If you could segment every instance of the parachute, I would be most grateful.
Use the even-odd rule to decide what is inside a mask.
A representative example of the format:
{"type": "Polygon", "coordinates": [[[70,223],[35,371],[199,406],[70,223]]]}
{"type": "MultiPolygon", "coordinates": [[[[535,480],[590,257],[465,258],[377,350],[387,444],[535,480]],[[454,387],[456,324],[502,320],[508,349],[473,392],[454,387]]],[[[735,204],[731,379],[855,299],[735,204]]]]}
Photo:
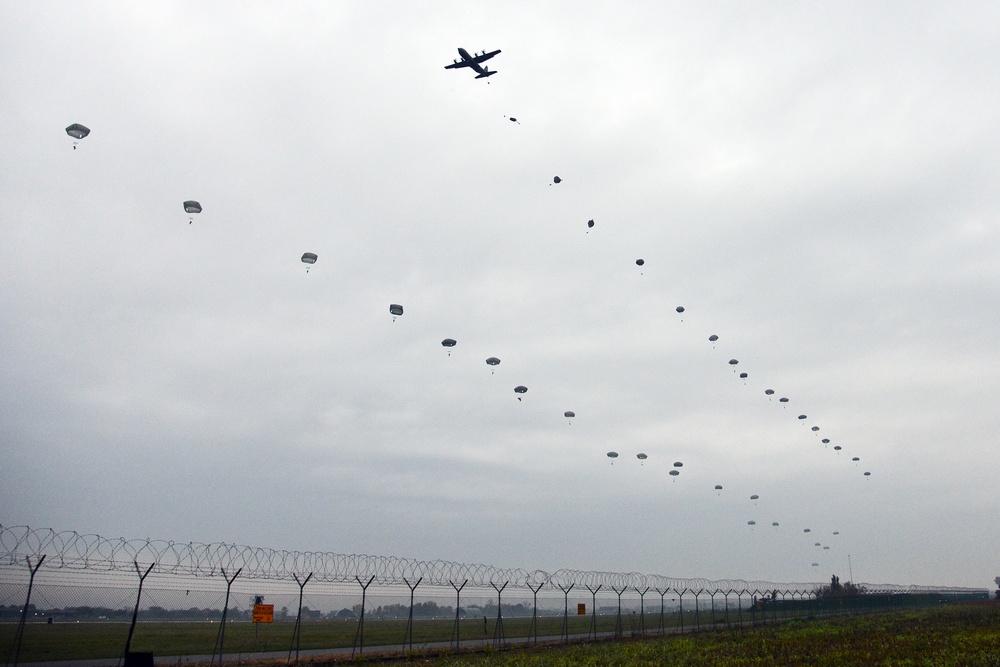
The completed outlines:
{"type": "Polygon", "coordinates": [[[830,440],[829,438],[825,438],[820,441],[824,444],[829,444],[830,440]]]}
{"type": "Polygon", "coordinates": [[[675,469],[669,471],[669,475],[675,477],[679,475],[680,473],[680,471],[675,469]]]}
{"type": "Polygon", "coordinates": [[[683,463],[679,461],[677,461],[673,463],[673,467],[678,468],[683,467],[683,463]]]}
{"type": "Polygon", "coordinates": [[[595,222],[593,219],[589,219],[587,223],[588,229],[593,228],[595,224],[595,222]]]}
{"type": "Polygon", "coordinates": [[[714,335],[710,335],[708,339],[710,342],[714,342],[718,340],[719,337],[718,336],[713,334],[714,335]]]}
{"type": "Polygon", "coordinates": [[[491,357],[486,359],[486,362],[488,366],[494,367],[500,364],[501,360],[495,357],[491,357]]]}
{"type": "Polygon", "coordinates": [[[742,379],[747,379],[748,377],[748,373],[744,372],[743,372],[738,376],[742,379]]]}
{"type": "Polygon", "coordinates": [[[395,321],[396,317],[402,315],[404,311],[402,306],[398,304],[390,304],[389,308],[389,312],[393,315],[393,321],[395,321]]]}
{"type": "Polygon", "coordinates": [[[635,262],[637,266],[643,266],[645,262],[644,261],[644,260],[640,258],[635,260],[635,262]]]}
{"type": "Polygon", "coordinates": [[[509,117],[509,120],[514,123],[520,124],[516,117],[509,117]]]}
{"type": "Polygon", "coordinates": [[[564,413],[564,417],[569,418],[573,418],[576,416],[574,411],[567,411],[565,412],[564,413]]]}
{"type": "Polygon", "coordinates": [[[764,393],[769,396],[773,395],[775,393],[773,389],[766,389],[764,393]]]}
{"type": "Polygon", "coordinates": [[[811,529],[807,528],[803,530],[804,533],[808,533],[811,532],[811,529]]]}
{"type": "Polygon", "coordinates": [[[747,523],[748,525],[753,526],[757,523],[753,520],[749,520],[747,523]]]}
{"type": "Polygon", "coordinates": [[[821,429],[817,426],[812,426],[811,429],[814,432],[816,432],[820,430],[821,429]]]}
{"type": "Polygon", "coordinates": [[[752,500],[756,500],[759,499],[759,495],[755,494],[754,494],[750,496],[751,501],[752,500]]]}
{"type": "Polygon", "coordinates": [[[860,458],[856,456],[852,458],[853,463],[854,462],[856,462],[860,461],[860,458]]]}
{"type": "Polygon", "coordinates": [[[307,274],[309,270],[309,266],[315,264],[318,258],[315,253],[306,252],[301,256],[301,261],[307,265],[307,274]]]}
{"type": "Polygon", "coordinates": [[[553,180],[553,184],[557,184],[561,183],[562,179],[558,176],[554,176],[553,180]]]}
{"type": "Polygon", "coordinates": [[[723,488],[723,486],[721,485],[715,485],[715,490],[722,490],[723,488]]]}
{"type": "Polygon", "coordinates": [[[519,394],[523,394],[527,392],[527,387],[522,385],[521,385],[514,387],[514,392],[519,394]]]}
{"type": "Polygon", "coordinates": [[[784,403],[788,403],[789,401],[790,400],[786,397],[781,397],[780,399],[779,397],[779,402],[784,403]]]}
{"type": "Polygon", "coordinates": [[[618,452],[614,451],[609,451],[606,456],[612,460],[612,464],[613,466],[614,459],[618,457],[619,456],[618,452]]]}
{"type": "Polygon", "coordinates": [[[77,123],[75,123],[65,128],[66,133],[75,140],[73,144],[74,151],[78,142],[90,134],[89,128],[77,123]]]}
{"type": "Polygon", "coordinates": [[[772,522],[772,526],[777,527],[779,526],[779,523],[777,522],[772,522]]]}
{"type": "Polygon", "coordinates": [[[646,454],[644,453],[639,453],[636,455],[638,460],[643,461],[647,459],[648,458],[646,454]]]}
{"type": "Polygon", "coordinates": [[[682,306],[677,306],[675,309],[677,313],[683,313],[685,312],[685,308],[682,306]]]}
{"type": "Polygon", "coordinates": [[[843,448],[839,445],[835,445],[834,450],[837,451],[841,451],[842,449],[843,448]]]}
{"type": "Polygon", "coordinates": [[[193,214],[197,214],[201,212],[202,208],[201,204],[197,201],[192,200],[188,200],[183,203],[183,207],[185,211],[189,214],[189,224],[193,223],[193,214]]]}
{"type": "Polygon", "coordinates": [[[803,420],[807,419],[807,415],[803,414],[800,414],[798,417],[799,420],[803,420]]]}
{"type": "Polygon", "coordinates": [[[450,348],[454,347],[457,343],[456,339],[446,338],[441,341],[442,346],[449,349],[448,356],[450,356],[450,348]]]}
{"type": "Polygon", "coordinates": [[[737,359],[730,359],[728,363],[733,366],[737,365],[739,363],[737,359]]]}
{"type": "Polygon", "coordinates": [[[868,471],[866,471],[865,473],[864,471],[864,476],[868,477],[869,476],[872,474],[868,471]]]}

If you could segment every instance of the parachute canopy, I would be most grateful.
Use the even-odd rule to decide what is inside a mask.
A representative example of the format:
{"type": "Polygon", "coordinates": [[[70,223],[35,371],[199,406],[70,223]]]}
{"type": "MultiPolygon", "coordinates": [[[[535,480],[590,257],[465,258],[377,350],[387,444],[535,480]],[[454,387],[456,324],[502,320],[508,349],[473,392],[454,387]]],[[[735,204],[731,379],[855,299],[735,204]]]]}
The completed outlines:
{"type": "Polygon", "coordinates": [[[669,473],[670,476],[677,476],[680,474],[679,470],[673,469],[675,470],[670,470],[669,473]]]}
{"type": "Polygon", "coordinates": [[[757,523],[753,520],[749,520],[747,523],[747,524],[752,526],[756,524],[757,523]]]}
{"type": "Polygon", "coordinates": [[[643,266],[644,264],[644,260],[640,258],[641,259],[636,259],[635,263],[639,266],[643,266]]]}
{"type": "Polygon", "coordinates": [[[677,468],[683,467],[683,463],[679,461],[677,461],[673,463],[673,465],[676,469],[677,468]]]}
{"type": "Polygon", "coordinates": [[[389,311],[392,315],[397,316],[402,315],[404,311],[402,306],[398,304],[391,304],[389,307],[389,311]]]}
{"type": "Polygon", "coordinates": [[[830,441],[830,439],[829,438],[825,438],[820,441],[824,444],[828,444],[830,441]]]}
{"type": "Polygon", "coordinates": [[[775,527],[779,526],[779,523],[777,522],[772,522],[772,526],[776,526],[775,527]]]}
{"type": "Polygon", "coordinates": [[[780,399],[779,397],[779,402],[785,403],[789,402],[789,399],[786,397],[781,397],[780,399]]]}
{"type": "Polygon", "coordinates": [[[607,452],[607,457],[612,458],[612,459],[618,457],[618,453],[614,451],[611,451],[607,452]]]}
{"type": "Polygon", "coordinates": [[[587,223],[588,228],[593,228],[595,223],[593,219],[589,219],[587,223]]]}
{"type": "Polygon", "coordinates": [[[852,458],[852,461],[856,462],[860,461],[860,458],[856,456],[852,458]]]}
{"type": "Polygon", "coordinates": [[[554,176],[553,181],[553,183],[557,184],[561,182],[563,180],[558,176],[554,176]]]}
{"type": "Polygon", "coordinates": [[[519,394],[523,394],[527,392],[527,388],[528,387],[521,385],[514,387],[514,392],[519,394]]]}
{"type": "Polygon", "coordinates": [[[682,306],[677,306],[675,309],[677,313],[681,313],[685,312],[685,308],[682,306]]]}
{"type": "Polygon", "coordinates": [[[715,485],[715,490],[722,490],[723,488],[723,486],[721,485],[715,485]]]}
{"type": "Polygon", "coordinates": [[[742,379],[747,379],[748,377],[748,373],[744,372],[743,372],[738,376],[742,379]]]}
{"type": "Polygon", "coordinates": [[[867,471],[865,473],[864,471],[864,476],[866,476],[866,477],[871,475],[871,473],[867,471]]]}
{"type": "Polygon", "coordinates": [[[804,414],[800,414],[798,417],[799,420],[805,420],[807,417],[808,416],[804,414]]]}
{"type": "Polygon", "coordinates": [[[821,429],[817,426],[812,426],[811,429],[814,432],[816,432],[820,430],[821,429]]]}
{"type": "Polygon", "coordinates": [[[500,364],[501,360],[495,357],[491,357],[486,359],[486,363],[490,366],[495,366],[500,364]]]}
{"type": "Polygon", "coordinates": [[[564,417],[569,418],[573,418],[576,416],[574,411],[567,411],[565,412],[564,413],[564,417]]]}
{"type": "Polygon", "coordinates": [[[82,139],[89,135],[90,129],[78,123],[73,123],[65,129],[66,133],[70,136],[76,139],[82,139]]]}
{"type": "Polygon", "coordinates": [[[839,451],[843,449],[842,448],[840,445],[835,445],[834,449],[835,451],[839,451]]]}
{"type": "Polygon", "coordinates": [[[444,347],[449,348],[453,347],[457,344],[456,340],[450,338],[446,338],[441,341],[441,345],[444,347]]]}
{"type": "Polygon", "coordinates": [[[636,455],[638,460],[645,460],[648,458],[646,454],[644,453],[639,453],[636,455]]]}
{"type": "Polygon", "coordinates": [[[202,210],[202,206],[198,201],[192,200],[188,200],[183,203],[183,207],[185,212],[191,214],[200,213],[202,210]]]}
{"type": "Polygon", "coordinates": [[[731,365],[736,365],[739,363],[737,359],[730,359],[728,363],[731,365]]]}
{"type": "Polygon", "coordinates": [[[807,528],[802,531],[806,533],[812,532],[811,531],[811,529],[807,528]]]}
{"type": "Polygon", "coordinates": [[[758,496],[760,495],[754,494],[750,496],[751,501],[752,500],[756,500],[760,497],[758,496]]]}
{"type": "Polygon", "coordinates": [[[314,253],[307,252],[302,255],[301,260],[302,262],[310,265],[316,263],[318,256],[314,253]]]}
{"type": "Polygon", "coordinates": [[[714,335],[710,335],[708,339],[710,342],[714,342],[718,340],[719,337],[718,336],[713,334],[714,335]]]}
{"type": "Polygon", "coordinates": [[[766,389],[764,393],[769,396],[774,394],[775,393],[773,389],[766,389]]]}

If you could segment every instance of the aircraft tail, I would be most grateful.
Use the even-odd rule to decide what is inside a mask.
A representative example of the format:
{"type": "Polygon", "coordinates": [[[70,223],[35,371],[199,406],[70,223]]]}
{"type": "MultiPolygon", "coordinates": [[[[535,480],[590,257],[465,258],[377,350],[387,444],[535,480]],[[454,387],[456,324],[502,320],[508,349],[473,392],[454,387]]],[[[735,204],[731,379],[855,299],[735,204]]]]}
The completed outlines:
{"type": "Polygon", "coordinates": [[[479,74],[474,78],[486,78],[498,72],[495,70],[491,71],[487,68],[484,68],[484,71],[480,74],[479,74]]]}

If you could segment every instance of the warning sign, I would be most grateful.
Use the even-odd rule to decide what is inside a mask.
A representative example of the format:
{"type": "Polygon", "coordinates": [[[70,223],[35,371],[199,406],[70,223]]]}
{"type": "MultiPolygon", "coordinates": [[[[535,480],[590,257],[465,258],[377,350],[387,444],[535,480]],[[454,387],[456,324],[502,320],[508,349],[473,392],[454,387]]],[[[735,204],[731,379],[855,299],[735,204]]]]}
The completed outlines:
{"type": "Polygon", "coordinates": [[[255,604],[253,608],[253,623],[273,623],[274,604],[255,604]]]}
{"type": "Polygon", "coordinates": [[[586,615],[586,604],[584,603],[578,603],[577,608],[577,614],[580,615],[586,615]]]}

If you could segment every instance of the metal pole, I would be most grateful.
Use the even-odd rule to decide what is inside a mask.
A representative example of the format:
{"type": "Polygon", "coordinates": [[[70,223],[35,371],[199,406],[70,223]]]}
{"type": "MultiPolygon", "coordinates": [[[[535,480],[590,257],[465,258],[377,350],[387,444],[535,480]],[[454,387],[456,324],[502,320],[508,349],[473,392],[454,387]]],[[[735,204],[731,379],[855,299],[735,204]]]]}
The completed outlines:
{"type": "Polygon", "coordinates": [[[544,585],[544,581],[535,588],[528,584],[529,589],[531,589],[533,594],[533,610],[531,628],[528,635],[533,639],[533,643],[537,644],[537,593],[544,585]]]}
{"type": "Polygon", "coordinates": [[[409,640],[409,648],[412,653],[412,628],[413,618],[414,596],[415,588],[419,585],[422,580],[422,576],[412,585],[404,576],[403,580],[410,589],[410,603],[406,631],[404,635],[403,645],[404,653],[407,645],[407,640],[409,640]]]}
{"type": "MultiPolygon", "coordinates": [[[[44,561],[46,556],[42,555],[34,567],[31,566],[30,557],[26,556],[26,560],[30,573],[26,602],[23,608],[19,624],[16,633],[13,648],[14,657],[13,662],[14,667],[18,665],[20,651],[22,643],[28,610],[30,602],[34,578],[38,570],[44,561]]],[[[8,664],[10,664],[10,658],[8,654],[8,664]]]]}
{"type": "Polygon", "coordinates": [[[497,615],[493,641],[493,647],[499,646],[503,647],[505,643],[505,639],[502,615],[501,600],[502,591],[507,587],[509,581],[504,582],[503,586],[498,588],[496,584],[491,581],[491,586],[498,592],[497,615]]]}
{"type": "Polygon", "coordinates": [[[626,588],[619,590],[612,586],[612,590],[617,594],[618,602],[614,635],[617,639],[622,637],[621,605],[621,597],[626,588]]]}
{"type": "Polygon", "coordinates": [[[641,636],[645,636],[646,631],[644,617],[644,596],[648,591],[650,587],[647,586],[645,589],[640,591],[637,586],[635,588],[636,592],[640,594],[640,623],[639,632],[641,636]]]}
{"type": "Polygon", "coordinates": [[[592,607],[591,624],[588,633],[588,639],[592,638],[596,639],[597,635],[596,616],[596,593],[601,589],[603,585],[598,585],[596,589],[592,588],[588,584],[587,588],[592,594],[592,607]]]}
{"type": "Polygon", "coordinates": [[[568,588],[564,587],[560,583],[559,587],[564,593],[564,615],[562,631],[562,636],[565,643],[569,643],[568,616],[568,595],[575,585],[573,582],[568,588]]]}
{"type": "Polygon", "coordinates": [[[144,580],[156,564],[154,563],[150,564],[149,568],[143,574],[136,560],[134,564],[139,580],[139,584],[136,604],[134,610],[125,647],[125,653],[126,659],[131,651],[131,643],[136,625],[138,611],[140,604],[142,588],[144,580]]]}
{"type": "Polygon", "coordinates": [[[301,626],[301,616],[303,603],[304,587],[314,574],[310,573],[303,581],[299,580],[297,573],[293,573],[293,577],[300,588],[300,594],[298,608],[295,625],[293,631],[292,644],[289,653],[289,662],[291,659],[291,651],[295,650],[295,662],[297,663],[299,659],[301,626]]]}
{"type": "Polygon", "coordinates": [[[460,593],[468,581],[466,578],[461,585],[456,585],[454,582],[450,581],[449,582],[456,592],[455,621],[452,638],[456,652],[460,647],[460,593]]]}
{"type": "Polygon", "coordinates": [[[362,588],[362,597],[361,614],[358,628],[355,639],[354,645],[352,648],[352,660],[355,652],[358,647],[360,638],[360,645],[359,654],[363,655],[364,641],[364,624],[365,616],[366,594],[367,589],[374,580],[375,575],[371,576],[367,583],[362,583],[361,579],[356,575],[356,580],[362,588]]]}
{"type": "Polygon", "coordinates": [[[660,634],[665,634],[665,626],[664,621],[665,605],[664,598],[666,593],[669,592],[669,588],[667,588],[662,591],[658,588],[654,589],[660,594],[661,598],[661,604],[659,622],[660,630],[660,634]]]}
{"type": "Polygon", "coordinates": [[[230,595],[232,584],[242,571],[242,568],[238,569],[231,579],[229,578],[224,568],[220,568],[223,576],[227,583],[225,602],[220,627],[219,634],[217,638],[216,646],[214,647],[210,665],[214,665],[216,654],[218,654],[219,660],[218,665],[222,667],[223,661],[224,635],[230,595]]]}
{"type": "Polygon", "coordinates": [[[685,589],[681,591],[678,591],[679,613],[679,628],[681,633],[685,632],[684,631],[683,606],[683,594],[688,591],[685,589]]]}

